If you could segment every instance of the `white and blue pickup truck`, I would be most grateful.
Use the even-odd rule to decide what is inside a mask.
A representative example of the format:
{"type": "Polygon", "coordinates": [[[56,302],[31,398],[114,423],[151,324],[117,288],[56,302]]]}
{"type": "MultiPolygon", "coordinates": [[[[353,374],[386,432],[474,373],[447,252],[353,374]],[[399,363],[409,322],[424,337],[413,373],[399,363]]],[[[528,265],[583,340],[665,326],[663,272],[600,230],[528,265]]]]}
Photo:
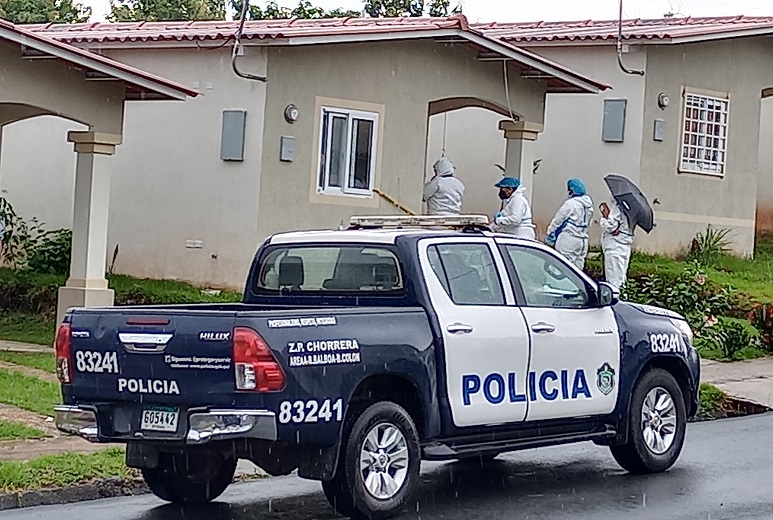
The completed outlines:
{"type": "Polygon", "coordinates": [[[58,331],[55,354],[65,403],[55,409],[57,427],[95,442],[127,444],[127,465],[139,469],[156,496],[175,503],[194,504],[214,500],[232,481],[238,459],[248,459],[272,475],[297,474],[321,481],[327,499],[338,512],[349,517],[383,519],[398,515],[417,487],[421,460],[446,461],[476,457],[486,459],[515,450],[588,441],[607,447],[620,466],[633,473],[664,472],[675,463],[683,447],[687,420],[698,411],[699,357],[692,345],[692,331],[682,316],[668,310],[621,302],[611,286],[593,281],[545,245],[487,231],[484,217],[359,217],[346,230],[285,233],[270,237],[256,253],[241,304],[70,309],[58,331]]]}

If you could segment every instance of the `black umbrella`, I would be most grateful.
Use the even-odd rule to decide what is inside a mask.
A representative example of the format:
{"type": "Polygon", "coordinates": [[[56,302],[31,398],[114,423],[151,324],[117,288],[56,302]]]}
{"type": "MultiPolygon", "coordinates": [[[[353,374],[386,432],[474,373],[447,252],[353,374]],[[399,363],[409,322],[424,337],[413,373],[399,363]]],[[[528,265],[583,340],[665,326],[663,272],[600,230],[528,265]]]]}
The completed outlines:
{"type": "Polygon", "coordinates": [[[609,174],[604,179],[610,190],[612,195],[625,213],[628,218],[632,228],[638,225],[646,232],[650,233],[655,226],[654,219],[654,213],[650,204],[645,196],[641,191],[634,183],[624,176],[613,174],[609,174]]]}

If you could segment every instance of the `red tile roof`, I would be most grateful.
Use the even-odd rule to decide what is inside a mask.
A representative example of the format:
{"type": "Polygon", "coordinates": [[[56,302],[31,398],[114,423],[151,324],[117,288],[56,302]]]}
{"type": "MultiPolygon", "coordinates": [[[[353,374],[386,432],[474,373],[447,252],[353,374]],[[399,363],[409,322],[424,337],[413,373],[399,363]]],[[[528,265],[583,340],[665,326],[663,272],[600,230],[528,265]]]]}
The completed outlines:
{"type": "Polygon", "coordinates": [[[7,42],[37,53],[64,61],[71,65],[89,72],[96,73],[122,82],[126,85],[128,96],[134,99],[185,99],[186,96],[195,97],[198,93],[184,86],[105,57],[87,51],[59,41],[17,25],[0,19],[0,41],[7,42]]]}
{"type": "MultiPolygon", "coordinates": [[[[70,43],[174,41],[191,41],[220,40],[233,38],[239,25],[238,21],[197,21],[193,22],[149,22],[24,25],[30,30],[70,43]]],[[[407,33],[415,31],[427,31],[449,29],[466,29],[467,23],[463,17],[446,18],[357,18],[262,20],[245,22],[243,39],[277,39],[297,37],[318,37],[348,34],[360,34],[407,33]]]]}
{"type": "MultiPolygon", "coordinates": [[[[735,16],[723,17],[644,19],[623,20],[623,39],[628,40],[637,40],[641,42],[664,43],[670,41],[676,42],[688,40],[695,41],[706,39],[724,38],[773,33],[773,17],[756,17],[735,16]]],[[[583,21],[557,22],[471,24],[471,28],[491,37],[518,44],[562,42],[603,42],[609,40],[615,40],[618,34],[618,20],[602,21],[583,21]]]]}
{"type": "MultiPolygon", "coordinates": [[[[466,17],[460,15],[447,18],[363,18],[267,20],[251,21],[246,23],[243,32],[243,40],[274,40],[281,44],[283,40],[301,39],[309,43],[327,38],[347,38],[351,41],[403,38],[436,38],[443,37],[461,40],[486,52],[492,52],[508,58],[524,71],[542,73],[550,91],[594,92],[609,89],[608,85],[597,82],[542,57],[514,46],[502,40],[492,40],[480,32],[471,30],[466,17]]],[[[206,21],[202,22],[152,22],[27,25],[29,30],[69,43],[78,44],[97,44],[108,43],[129,45],[150,42],[226,40],[234,37],[240,23],[225,21],[206,21]]]]}

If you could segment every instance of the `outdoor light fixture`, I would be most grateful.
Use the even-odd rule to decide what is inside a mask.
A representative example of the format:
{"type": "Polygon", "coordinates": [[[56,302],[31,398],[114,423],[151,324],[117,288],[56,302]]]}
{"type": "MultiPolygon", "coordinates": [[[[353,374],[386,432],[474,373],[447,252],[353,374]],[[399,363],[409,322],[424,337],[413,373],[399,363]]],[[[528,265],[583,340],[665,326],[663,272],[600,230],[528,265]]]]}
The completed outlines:
{"type": "Polygon", "coordinates": [[[292,124],[298,120],[300,113],[299,109],[295,105],[291,104],[285,108],[284,115],[285,118],[288,123],[292,124]]]}
{"type": "Polygon", "coordinates": [[[664,93],[660,93],[658,97],[658,106],[659,106],[661,110],[663,110],[668,107],[669,103],[670,103],[670,99],[668,95],[664,93]]]}

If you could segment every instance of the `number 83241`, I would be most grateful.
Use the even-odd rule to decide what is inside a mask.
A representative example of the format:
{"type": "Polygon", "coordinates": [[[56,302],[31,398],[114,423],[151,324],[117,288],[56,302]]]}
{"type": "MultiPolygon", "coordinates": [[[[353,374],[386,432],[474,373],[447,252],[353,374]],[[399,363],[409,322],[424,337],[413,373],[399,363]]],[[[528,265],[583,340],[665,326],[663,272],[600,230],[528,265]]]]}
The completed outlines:
{"type": "Polygon", "coordinates": [[[280,404],[279,411],[279,423],[284,424],[294,423],[298,424],[303,423],[340,422],[343,418],[343,400],[340,398],[336,400],[327,399],[320,401],[315,400],[297,401],[285,401],[280,404]]]}

